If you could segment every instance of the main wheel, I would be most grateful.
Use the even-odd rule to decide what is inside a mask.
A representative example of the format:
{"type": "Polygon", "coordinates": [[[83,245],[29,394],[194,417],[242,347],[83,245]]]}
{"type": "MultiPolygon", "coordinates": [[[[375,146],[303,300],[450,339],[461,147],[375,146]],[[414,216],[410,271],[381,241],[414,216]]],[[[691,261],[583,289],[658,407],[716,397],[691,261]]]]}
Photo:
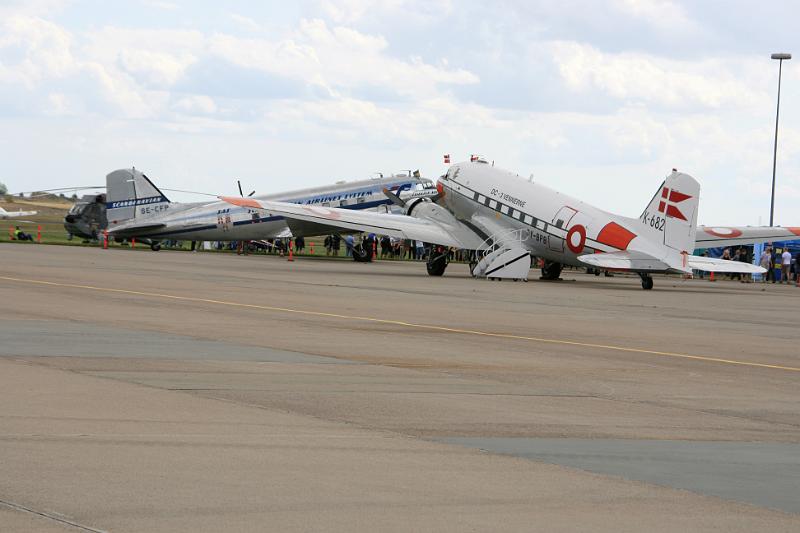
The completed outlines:
{"type": "Polygon", "coordinates": [[[432,276],[442,276],[444,273],[449,262],[449,259],[447,249],[441,246],[434,246],[431,251],[426,265],[427,273],[432,276]]]}
{"type": "Polygon", "coordinates": [[[643,290],[651,290],[653,287],[654,283],[652,277],[648,276],[642,276],[642,286],[643,290]]]}
{"type": "Polygon", "coordinates": [[[152,251],[160,251],[161,247],[161,244],[157,242],[155,242],[150,245],[152,251]]]}
{"type": "Polygon", "coordinates": [[[563,267],[560,263],[549,261],[544,261],[541,271],[540,279],[545,280],[558,280],[563,267]]]}
{"type": "Polygon", "coordinates": [[[363,245],[364,244],[359,243],[354,246],[352,250],[353,259],[357,262],[372,262],[372,254],[371,250],[367,250],[363,245]]]}

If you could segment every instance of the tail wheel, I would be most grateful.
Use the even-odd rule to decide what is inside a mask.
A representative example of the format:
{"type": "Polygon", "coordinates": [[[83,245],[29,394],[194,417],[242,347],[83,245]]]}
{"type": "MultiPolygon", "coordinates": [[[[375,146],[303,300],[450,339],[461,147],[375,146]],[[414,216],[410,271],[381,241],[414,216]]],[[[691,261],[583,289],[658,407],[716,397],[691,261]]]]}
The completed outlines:
{"type": "Polygon", "coordinates": [[[549,261],[544,261],[541,271],[540,279],[553,281],[554,280],[558,280],[561,273],[563,267],[560,263],[549,261]]]}
{"type": "Polygon", "coordinates": [[[442,246],[434,246],[431,250],[427,263],[426,262],[427,273],[432,276],[442,276],[444,273],[449,262],[448,250],[442,246]]]}

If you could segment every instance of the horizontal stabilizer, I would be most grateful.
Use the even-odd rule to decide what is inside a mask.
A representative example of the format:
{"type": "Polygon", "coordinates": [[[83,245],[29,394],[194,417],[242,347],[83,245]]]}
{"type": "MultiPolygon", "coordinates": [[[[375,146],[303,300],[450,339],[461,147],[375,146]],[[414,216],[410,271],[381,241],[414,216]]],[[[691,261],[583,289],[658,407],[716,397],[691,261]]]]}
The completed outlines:
{"type": "Polygon", "coordinates": [[[766,269],[753,264],[715,258],[698,256],[688,256],[687,260],[687,264],[690,268],[710,272],[733,273],[745,273],[754,274],[766,272],[766,269]]]}
{"type": "Polygon", "coordinates": [[[664,272],[670,270],[670,266],[666,263],[654,257],[644,253],[635,251],[619,251],[615,252],[577,256],[580,261],[588,265],[600,268],[619,270],[628,270],[640,272],[664,272]]]}

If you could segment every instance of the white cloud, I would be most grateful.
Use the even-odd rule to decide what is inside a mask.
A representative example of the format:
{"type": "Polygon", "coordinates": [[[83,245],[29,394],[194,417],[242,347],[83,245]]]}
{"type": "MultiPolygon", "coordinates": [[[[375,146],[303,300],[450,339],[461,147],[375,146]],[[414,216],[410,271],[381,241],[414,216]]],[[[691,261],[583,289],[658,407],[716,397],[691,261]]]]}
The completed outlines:
{"type": "Polygon", "coordinates": [[[613,54],[605,53],[590,45],[571,41],[560,41],[547,44],[551,52],[551,56],[568,88],[580,92],[597,92],[622,100],[630,100],[680,108],[699,106],[714,108],[730,105],[749,107],[764,106],[769,97],[752,86],[745,77],[749,65],[739,58],[731,62],[721,59],[708,59],[694,62],[665,59],[637,53],[625,53],[613,54]]]}
{"type": "Polygon", "coordinates": [[[453,0],[319,0],[320,10],[336,23],[351,24],[369,19],[400,17],[408,24],[418,24],[433,20],[442,20],[453,12],[453,0]]]}
{"type": "Polygon", "coordinates": [[[416,57],[405,61],[385,54],[388,44],[383,37],[364,34],[350,28],[339,26],[331,28],[323,20],[302,20],[298,30],[289,38],[277,41],[262,39],[243,39],[229,35],[217,34],[211,40],[209,48],[212,53],[242,67],[263,71],[323,88],[334,96],[340,90],[368,86],[380,87],[400,95],[429,96],[436,94],[439,85],[454,84],[471,84],[479,82],[477,75],[462,69],[450,69],[445,66],[433,66],[416,57]]]}
{"type": "Polygon", "coordinates": [[[177,110],[190,114],[214,114],[217,110],[217,106],[213,99],[205,95],[192,95],[180,99],[172,106],[177,110]]]}
{"type": "Polygon", "coordinates": [[[142,0],[142,4],[146,6],[154,8],[163,10],[172,11],[177,10],[179,6],[173,2],[169,2],[156,0],[142,0]]]}
{"type": "Polygon", "coordinates": [[[260,31],[263,27],[250,17],[248,17],[234,13],[230,13],[229,16],[232,21],[239,25],[242,29],[250,31],[260,31]]]}
{"type": "Polygon", "coordinates": [[[673,32],[677,35],[697,28],[696,22],[690,19],[682,6],[669,0],[615,0],[617,9],[629,15],[639,19],[651,26],[661,30],[673,32]]]}

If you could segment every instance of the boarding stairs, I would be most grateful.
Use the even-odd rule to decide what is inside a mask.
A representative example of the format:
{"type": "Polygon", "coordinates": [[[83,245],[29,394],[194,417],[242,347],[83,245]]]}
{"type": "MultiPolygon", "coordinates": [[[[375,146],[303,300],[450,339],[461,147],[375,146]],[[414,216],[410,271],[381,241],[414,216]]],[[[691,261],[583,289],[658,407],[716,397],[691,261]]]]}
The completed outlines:
{"type": "Polygon", "coordinates": [[[530,231],[524,228],[500,231],[487,238],[477,250],[478,262],[471,267],[472,276],[477,278],[527,280],[531,265],[530,255],[523,243],[530,238],[530,231]]]}

